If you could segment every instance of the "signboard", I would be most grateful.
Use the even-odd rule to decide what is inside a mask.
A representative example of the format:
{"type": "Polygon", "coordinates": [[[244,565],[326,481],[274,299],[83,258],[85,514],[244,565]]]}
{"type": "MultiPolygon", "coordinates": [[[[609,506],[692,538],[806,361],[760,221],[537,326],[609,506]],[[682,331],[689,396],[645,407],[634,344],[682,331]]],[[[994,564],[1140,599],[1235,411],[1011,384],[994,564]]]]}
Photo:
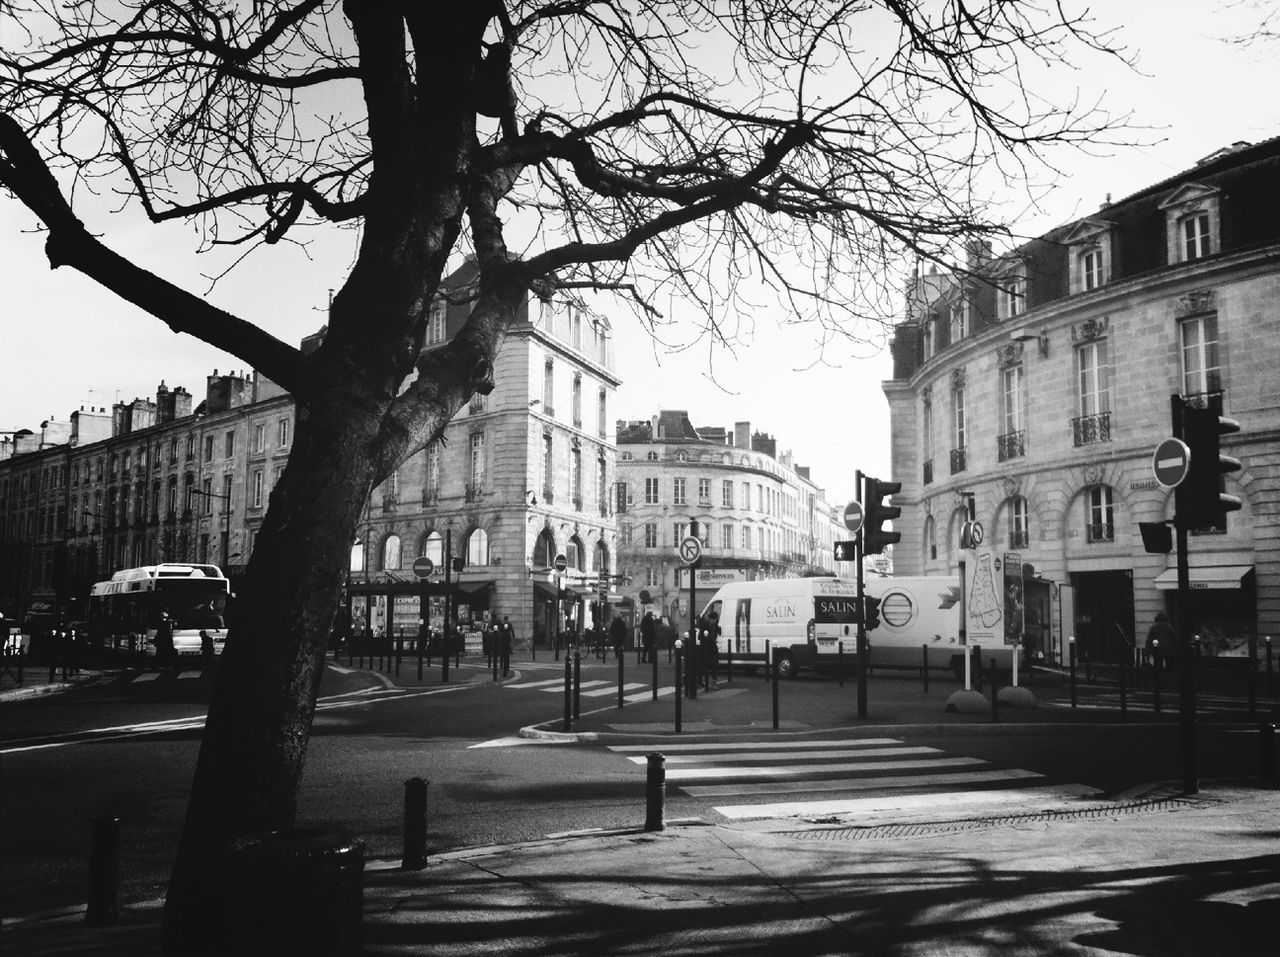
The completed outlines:
{"type": "Polygon", "coordinates": [[[1023,641],[1025,598],[1021,556],[1017,553],[1006,553],[1004,557],[1004,645],[1017,648],[1023,641]]]}
{"type": "Polygon", "coordinates": [[[851,532],[857,533],[862,526],[864,516],[862,505],[856,501],[850,501],[846,506],[844,514],[844,526],[851,532]]]}
{"type": "Polygon", "coordinates": [[[687,565],[691,565],[698,561],[701,556],[701,542],[696,537],[688,536],[680,541],[678,548],[678,555],[681,561],[687,565]]]}
{"type": "MultiPolygon", "coordinates": [[[[717,588],[727,583],[748,581],[745,569],[721,568],[699,568],[693,571],[695,587],[700,591],[717,588]]],[[[678,587],[686,591],[689,587],[689,577],[691,569],[681,567],[678,571],[678,587]]]]}
{"type": "Polygon", "coordinates": [[[859,607],[856,596],[815,596],[814,619],[816,624],[853,624],[859,620],[859,607]]]}
{"type": "Polygon", "coordinates": [[[1178,487],[1186,477],[1189,468],[1190,452],[1187,445],[1179,439],[1168,438],[1159,443],[1152,456],[1152,468],[1155,479],[1162,486],[1169,488],[1178,487]]]}
{"type": "Polygon", "coordinates": [[[965,564],[965,623],[967,644],[988,647],[998,647],[1004,644],[1004,613],[1003,580],[997,581],[998,563],[990,549],[977,549],[965,564]]]}
{"type": "Polygon", "coordinates": [[[415,559],[412,566],[412,571],[417,578],[425,580],[431,577],[434,573],[435,569],[434,562],[428,557],[422,556],[415,559]]]}
{"type": "Polygon", "coordinates": [[[567,567],[567,558],[562,554],[558,554],[554,560],[554,567],[557,572],[564,572],[567,567]]]}

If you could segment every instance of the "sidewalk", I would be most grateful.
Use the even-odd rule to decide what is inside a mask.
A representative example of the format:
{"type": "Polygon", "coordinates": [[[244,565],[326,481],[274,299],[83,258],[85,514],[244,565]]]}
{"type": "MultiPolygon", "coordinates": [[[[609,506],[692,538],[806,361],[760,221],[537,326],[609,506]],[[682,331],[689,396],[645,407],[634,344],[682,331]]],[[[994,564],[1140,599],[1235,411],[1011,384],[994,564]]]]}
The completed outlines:
{"type": "MultiPolygon", "coordinates": [[[[421,871],[401,871],[396,861],[369,861],[365,873],[363,933],[366,955],[584,954],[997,955],[1138,954],[1154,957],[1249,957],[1273,954],[1280,909],[1279,792],[1216,781],[1191,798],[1165,790],[1116,802],[987,819],[935,813],[911,818],[896,815],[834,825],[787,821],[730,825],[671,822],[663,832],[626,831],[559,837],[520,845],[470,849],[434,856],[421,871]]],[[[9,952],[35,956],[60,954],[151,955],[158,952],[159,902],[127,908],[119,925],[87,928],[82,910],[6,923],[3,934],[9,952]]]]}

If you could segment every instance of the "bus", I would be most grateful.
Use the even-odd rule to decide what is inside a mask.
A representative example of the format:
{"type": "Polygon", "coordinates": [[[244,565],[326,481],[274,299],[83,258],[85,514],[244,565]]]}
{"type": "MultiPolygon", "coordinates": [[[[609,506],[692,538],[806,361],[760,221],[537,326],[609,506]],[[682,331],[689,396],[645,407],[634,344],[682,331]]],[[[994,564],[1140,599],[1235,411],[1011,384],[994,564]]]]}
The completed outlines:
{"type": "Polygon", "coordinates": [[[89,631],[91,641],[98,647],[133,648],[145,655],[165,654],[166,650],[157,648],[157,635],[166,616],[173,641],[174,651],[181,656],[203,655],[206,635],[210,641],[213,655],[221,655],[226,636],[225,617],[230,590],[229,581],[216,565],[169,563],[119,570],[110,579],[92,585],[89,601],[89,631]]]}

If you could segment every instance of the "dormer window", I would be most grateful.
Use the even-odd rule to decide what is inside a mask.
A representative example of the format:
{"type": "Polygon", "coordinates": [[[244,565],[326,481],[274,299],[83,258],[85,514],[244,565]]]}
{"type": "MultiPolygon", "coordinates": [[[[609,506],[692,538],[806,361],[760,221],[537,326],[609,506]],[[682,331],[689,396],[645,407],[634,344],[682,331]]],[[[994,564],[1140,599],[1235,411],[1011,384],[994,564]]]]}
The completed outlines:
{"type": "Polygon", "coordinates": [[[1078,222],[1062,240],[1069,250],[1070,288],[1072,293],[1088,292],[1102,287],[1110,281],[1112,260],[1112,236],[1113,224],[1107,221],[1090,219],[1078,222]]]}
{"type": "Polygon", "coordinates": [[[1220,251],[1220,194],[1217,189],[1200,184],[1190,183],[1181,187],[1159,205],[1166,215],[1168,264],[1196,261],[1220,251]]]}
{"type": "Polygon", "coordinates": [[[1000,278],[997,297],[997,315],[1000,320],[1015,318],[1024,312],[1026,299],[1026,279],[1020,274],[1012,273],[1000,278]]]}

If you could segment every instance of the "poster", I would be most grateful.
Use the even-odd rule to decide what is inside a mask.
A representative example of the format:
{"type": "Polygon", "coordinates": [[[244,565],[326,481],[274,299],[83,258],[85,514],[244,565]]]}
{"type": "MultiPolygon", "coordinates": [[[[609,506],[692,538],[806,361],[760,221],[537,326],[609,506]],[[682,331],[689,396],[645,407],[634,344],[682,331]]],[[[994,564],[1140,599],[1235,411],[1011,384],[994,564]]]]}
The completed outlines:
{"type": "Polygon", "coordinates": [[[1003,560],[1004,632],[1004,645],[1015,648],[1021,645],[1024,632],[1025,599],[1021,556],[1017,553],[1006,553],[1003,560]]]}
{"type": "Polygon", "coordinates": [[[971,646],[998,647],[1004,642],[1004,616],[1003,579],[996,580],[1000,569],[1000,563],[989,549],[980,549],[974,551],[965,565],[965,620],[967,644],[971,646]]]}

